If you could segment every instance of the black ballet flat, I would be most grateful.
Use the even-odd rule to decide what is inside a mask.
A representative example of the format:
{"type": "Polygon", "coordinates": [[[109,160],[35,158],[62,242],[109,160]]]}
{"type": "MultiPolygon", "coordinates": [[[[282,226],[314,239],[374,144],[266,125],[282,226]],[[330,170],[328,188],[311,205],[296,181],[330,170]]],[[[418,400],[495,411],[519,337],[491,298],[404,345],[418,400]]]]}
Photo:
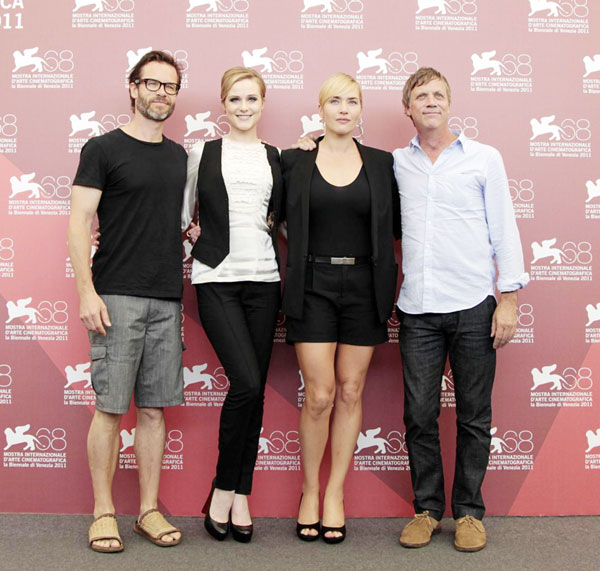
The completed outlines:
{"type": "Polygon", "coordinates": [[[303,541],[310,542],[315,541],[319,538],[321,531],[321,525],[318,520],[315,524],[302,524],[297,521],[296,529],[296,533],[299,539],[303,541]],[[316,535],[311,535],[302,533],[303,530],[314,530],[317,532],[316,535]]]}
{"type": "Polygon", "coordinates": [[[344,525],[340,527],[333,527],[321,526],[321,536],[324,542],[328,544],[335,544],[340,543],[344,541],[346,537],[346,526],[344,525]],[[338,532],[342,535],[339,536],[329,537],[324,536],[328,532],[338,532]]]}
{"type": "Polygon", "coordinates": [[[229,532],[229,521],[223,523],[212,519],[210,515],[210,507],[215,487],[215,483],[213,480],[211,490],[202,510],[202,513],[205,514],[204,522],[204,526],[206,530],[211,536],[220,541],[223,541],[227,536],[229,532]]]}

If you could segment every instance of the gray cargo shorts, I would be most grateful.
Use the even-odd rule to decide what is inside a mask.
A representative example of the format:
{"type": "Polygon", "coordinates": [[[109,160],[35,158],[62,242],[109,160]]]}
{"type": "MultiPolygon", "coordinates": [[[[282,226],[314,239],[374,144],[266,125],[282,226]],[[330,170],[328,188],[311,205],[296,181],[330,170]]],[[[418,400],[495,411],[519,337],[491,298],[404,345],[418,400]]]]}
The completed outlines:
{"type": "Polygon", "coordinates": [[[96,408],[101,411],[116,414],[125,414],[128,410],[133,392],[136,408],[158,408],[177,405],[184,403],[182,365],[181,315],[181,305],[179,301],[142,297],[102,294],[113,327],[108,327],[106,336],[90,332],[91,379],[96,396],[96,408]]]}

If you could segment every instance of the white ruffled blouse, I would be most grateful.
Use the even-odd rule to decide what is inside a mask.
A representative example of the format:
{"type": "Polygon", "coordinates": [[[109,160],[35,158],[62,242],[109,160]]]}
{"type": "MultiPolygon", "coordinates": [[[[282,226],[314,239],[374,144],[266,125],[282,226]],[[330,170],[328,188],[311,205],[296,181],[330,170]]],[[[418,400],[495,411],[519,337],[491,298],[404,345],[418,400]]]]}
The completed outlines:
{"type": "MultiPolygon", "coordinates": [[[[271,168],[268,162],[265,146],[261,143],[240,143],[224,137],[222,147],[221,170],[228,196],[230,231],[230,252],[217,267],[212,268],[193,259],[191,283],[248,281],[275,282],[280,280],[273,246],[267,223],[268,208],[273,184],[271,168]]],[[[187,174],[182,213],[182,229],[187,228],[194,214],[196,199],[198,170],[205,142],[197,142],[191,150],[188,159],[187,174]]]]}

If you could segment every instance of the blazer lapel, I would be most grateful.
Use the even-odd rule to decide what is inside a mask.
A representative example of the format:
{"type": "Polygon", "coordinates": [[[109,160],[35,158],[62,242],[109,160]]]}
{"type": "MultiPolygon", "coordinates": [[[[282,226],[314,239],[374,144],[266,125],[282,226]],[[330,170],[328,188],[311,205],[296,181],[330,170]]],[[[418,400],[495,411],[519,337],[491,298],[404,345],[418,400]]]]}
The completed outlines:
{"type": "Polygon", "coordinates": [[[378,189],[382,188],[382,184],[380,167],[373,161],[368,149],[356,141],[356,144],[362,159],[370,190],[371,210],[371,228],[372,256],[373,260],[377,260],[378,254],[378,216],[379,202],[378,189]]]}
{"type": "Polygon", "coordinates": [[[228,196],[222,173],[222,147],[223,139],[221,138],[215,141],[216,151],[217,156],[218,154],[218,164],[220,168],[218,169],[216,181],[217,181],[216,190],[221,196],[222,202],[226,207],[226,213],[227,219],[229,214],[228,201],[228,196]]]}
{"type": "Polygon", "coordinates": [[[301,203],[302,237],[302,252],[305,257],[308,253],[309,214],[309,203],[311,183],[315,167],[318,147],[311,151],[306,151],[302,153],[298,170],[298,186],[301,191],[300,199],[301,203]]]}
{"type": "Polygon", "coordinates": [[[267,157],[271,171],[273,183],[268,215],[274,210],[276,221],[278,221],[281,208],[282,190],[282,180],[280,159],[278,150],[270,145],[264,144],[266,149],[267,157]]]}

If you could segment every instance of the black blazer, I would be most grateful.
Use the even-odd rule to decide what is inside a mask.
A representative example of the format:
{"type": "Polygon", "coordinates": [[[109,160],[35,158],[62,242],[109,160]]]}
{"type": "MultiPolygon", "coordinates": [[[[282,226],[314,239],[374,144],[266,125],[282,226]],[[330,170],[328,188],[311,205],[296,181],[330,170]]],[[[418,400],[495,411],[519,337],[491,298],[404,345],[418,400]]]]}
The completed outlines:
{"type": "MultiPolygon", "coordinates": [[[[364,166],[370,189],[371,203],[371,227],[372,265],[376,302],[380,322],[387,320],[392,312],[395,300],[398,266],[395,259],[393,240],[400,237],[400,200],[393,169],[393,156],[388,152],[362,145],[356,142],[364,166]]],[[[288,252],[282,306],[284,313],[293,318],[302,318],[304,294],[305,274],[308,252],[308,225],[310,189],[318,148],[312,151],[293,149],[282,151],[281,162],[286,193],[285,211],[287,220],[288,252]]]]}
{"type": "MultiPolygon", "coordinates": [[[[199,221],[202,232],[191,251],[192,256],[199,261],[213,268],[220,264],[230,251],[230,234],[228,196],[221,170],[222,144],[222,139],[205,142],[198,170],[197,194],[199,221]]],[[[283,200],[283,186],[279,153],[276,147],[266,144],[267,158],[271,168],[273,184],[269,209],[269,217],[272,221],[271,228],[271,234],[278,265],[279,259],[277,241],[277,230],[280,219],[283,200]]]]}

